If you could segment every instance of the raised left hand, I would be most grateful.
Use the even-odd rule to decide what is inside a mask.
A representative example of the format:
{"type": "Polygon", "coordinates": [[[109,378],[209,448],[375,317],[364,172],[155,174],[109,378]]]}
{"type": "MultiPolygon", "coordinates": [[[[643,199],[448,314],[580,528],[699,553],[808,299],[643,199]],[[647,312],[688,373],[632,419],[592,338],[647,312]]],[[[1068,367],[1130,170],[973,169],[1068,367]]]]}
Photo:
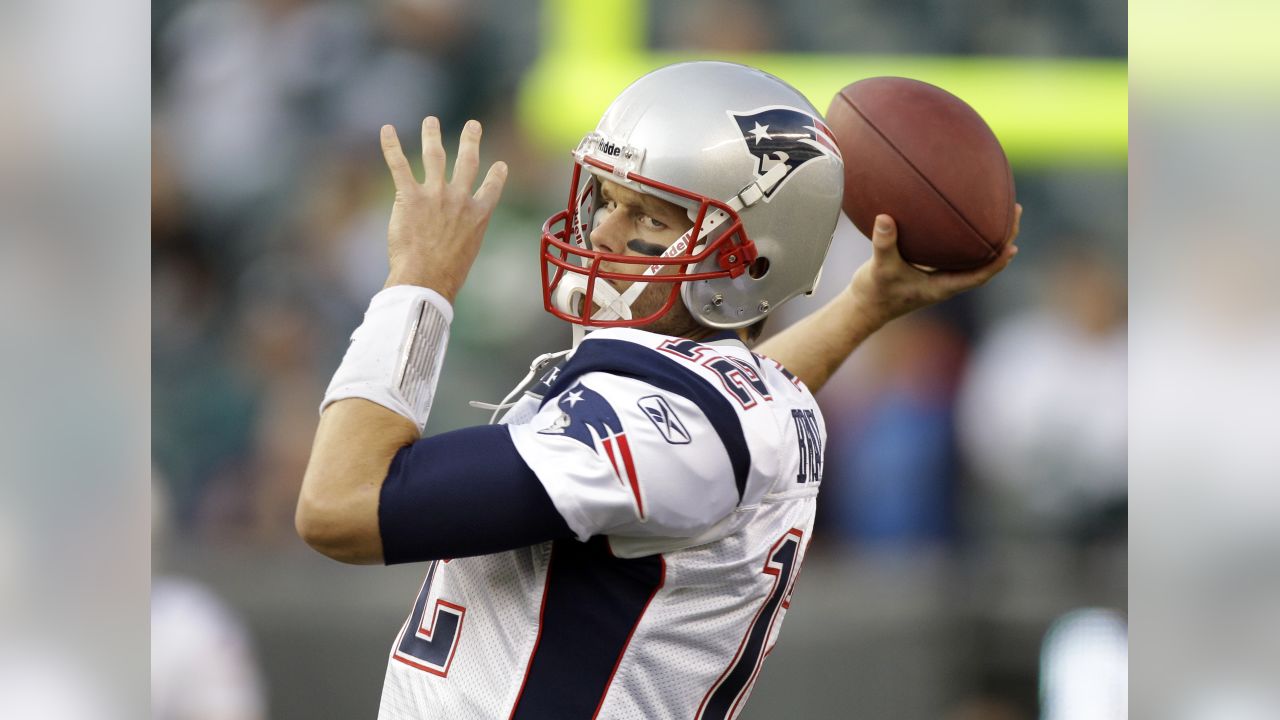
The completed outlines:
{"type": "Polygon", "coordinates": [[[506,164],[498,161],[491,166],[479,188],[473,192],[479,165],[479,147],[482,130],[479,122],[471,119],[463,129],[451,180],[445,178],[446,155],[441,142],[439,122],[435,117],[427,117],[421,126],[424,181],[418,182],[404,154],[393,126],[387,125],[381,129],[381,146],[396,189],[388,232],[388,251],[390,270],[386,285],[412,284],[434,289],[452,303],[461,288],[477,255],[487,224],[499,200],[508,172],[506,164]]]}

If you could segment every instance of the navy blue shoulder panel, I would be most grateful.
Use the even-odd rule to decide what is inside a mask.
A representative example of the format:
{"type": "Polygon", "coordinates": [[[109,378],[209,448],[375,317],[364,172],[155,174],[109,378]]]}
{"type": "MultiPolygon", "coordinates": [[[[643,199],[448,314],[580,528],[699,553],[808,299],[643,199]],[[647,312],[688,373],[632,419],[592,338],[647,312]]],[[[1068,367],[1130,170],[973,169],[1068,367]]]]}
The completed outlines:
{"type": "Polygon", "coordinates": [[[391,463],[381,489],[378,513],[385,564],[391,564],[486,554],[574,536],[538,479],[517,451],[505,425],[474,426],[425,438],[399,450],[391,463]]]}
{"type": "Polygon", "coordinates": [[[555,383],[545,396],[543,404],[569,387],[583,375],[593,372],[600,372],[637,379],[690,400],[702,410],[719,436],[729,456],[740,502],[744,493],[751,462],[750,451],[739,419],[728,399],[694,372],[659,352],[631,342],[609,339],[590,339],[583,342],[557,377],[555,383]]]}

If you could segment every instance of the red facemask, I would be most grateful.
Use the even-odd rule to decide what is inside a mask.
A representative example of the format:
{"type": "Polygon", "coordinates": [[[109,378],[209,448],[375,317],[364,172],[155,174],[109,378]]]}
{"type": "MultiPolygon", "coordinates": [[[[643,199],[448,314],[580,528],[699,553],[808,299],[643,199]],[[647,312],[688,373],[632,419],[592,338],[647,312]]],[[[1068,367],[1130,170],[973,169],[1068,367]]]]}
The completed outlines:
{"type": "Polygon", "coordinates": [[[758,256],[753,242],[747,237],[737,211],[723,202],[629,172],[615,170],[615,166],[582,154],[575,162],[567,209],[549,217],[542,227],[541,255],[544,307],[549,313],[568,322],[590,327],[645,326],[666,314],[678,300],[681,282],[739,277],[758,256]],[[592,169],[699,204],[692,228],[675,241],[660,257],[638,257],[592,250],[587,239],[591,228],[594,196],[598,183],[592,169]],[[663,305],[643,317],[632,316],[629,305],[649,283],[663,283],[669,288],[663,305]],[[688,271],[713,256],[719,269],[701,272],[688,271]],[[634,283],[621,296],[603,279],[634,283]],[[582,183],[584,164],[592,176],[582,183]],[[678,269],[673,273],[658,273],[670,266],[678,269]],[[611,270],[602,270],[602,264],[610,264],[611,270]]]}

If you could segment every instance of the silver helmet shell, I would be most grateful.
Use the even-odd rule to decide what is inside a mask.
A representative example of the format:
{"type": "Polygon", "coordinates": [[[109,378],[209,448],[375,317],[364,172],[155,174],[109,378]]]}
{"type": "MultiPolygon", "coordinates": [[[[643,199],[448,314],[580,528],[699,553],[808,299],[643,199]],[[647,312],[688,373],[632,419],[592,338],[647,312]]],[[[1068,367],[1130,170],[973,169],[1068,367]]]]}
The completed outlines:
{"type": "MultiPolygon", "coordinates": [[[[695,196],[732,205],[758,256],[750,271],[731,277],[685,280],[679,294],[694,319],[715,328],[735,328],[754,323],[797,294],[813,292],[835,228],[843,192],[843,161],[834,138],[819,113],[798,90],[766,72],[734,63],[700,61],[670,65],[645,75],[626,88],[607,109],[597,127],[574,154],[581,165],[587,157],[597,162],[583,167],[598,176],[685,207],[695,224],[703,204],[695,196]],[[658,184],[684,190],[682,194],[665,191],[658,184]],[[614,172],[604,172],[597,165],[610,165],[614,172]],[[759,183],[767,176],[768,186],[762,190],[759,183]]],[[[687,270],[692,276],[721,269],[717,257],[708,257],[687,270]]],[[[700,247],[712,241],[730,225],[725,222],[696,240],[700,247]]],[[[589,239],[590,216],[581,219],[589,239]]]]}

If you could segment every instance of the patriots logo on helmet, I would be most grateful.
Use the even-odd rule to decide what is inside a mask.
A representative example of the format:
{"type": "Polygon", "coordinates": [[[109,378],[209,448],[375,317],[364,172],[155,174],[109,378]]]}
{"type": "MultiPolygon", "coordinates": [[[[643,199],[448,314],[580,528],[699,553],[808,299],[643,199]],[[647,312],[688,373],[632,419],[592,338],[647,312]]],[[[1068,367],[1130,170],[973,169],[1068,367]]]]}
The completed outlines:
{"type": "Polygon", "coordinates": [[[644,521],[646,515],[633,459],[625,432],[615,411],[603,396],[587,387],[579,381],[559,396],[557,403],[560,413],[549,426],[537,432],[546,435],[560,435],[574,439],[593,449],[596,453],[608,459],[620,483],[631,490],[634,497],[639,518],[644,521]]]}
{"type": "Polygon", "coordinates": [[[767,199],[782,186],[793,172],[806,163],[824,156],[843,160],[830,128],[819,118],[795,108],[779,106],[771,106],[744,112],[730,112],[741,131],[746,148],[757,160],[756,174],[761,177],[779,163],[787,166],[786,176],[765,193],[767,199]]]}

